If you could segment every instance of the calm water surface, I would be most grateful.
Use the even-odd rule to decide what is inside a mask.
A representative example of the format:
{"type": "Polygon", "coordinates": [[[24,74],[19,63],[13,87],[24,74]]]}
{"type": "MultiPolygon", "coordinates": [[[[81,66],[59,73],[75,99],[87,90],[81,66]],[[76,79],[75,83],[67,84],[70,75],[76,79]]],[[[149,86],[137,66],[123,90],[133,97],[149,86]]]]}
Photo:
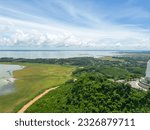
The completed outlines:
{"type": "Polygon", "coordinates": [[[15,79],[13,77],[13,71],[22,69],[24,67],[17,65],[8,65],[0,64],[0,95],[4,95],[9,93],[15,90],[14,83],[15,79]]]}
{"type": "Polygon", "coordinates": [[[0,51],[0,58],[5,57],[21,58],[27,58],[31,59],[40,58],[63,58],[78,57],[96,57],[109,56],[118,55],[120,54],[116,51],[0,51]]]}

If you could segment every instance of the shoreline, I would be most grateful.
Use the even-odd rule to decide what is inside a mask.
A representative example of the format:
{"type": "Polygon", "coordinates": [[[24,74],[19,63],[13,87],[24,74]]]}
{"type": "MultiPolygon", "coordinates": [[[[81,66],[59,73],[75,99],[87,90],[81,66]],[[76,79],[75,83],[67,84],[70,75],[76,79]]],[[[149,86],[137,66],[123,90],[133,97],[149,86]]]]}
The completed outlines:
{"type": "Polygon", "coordinates": [[[1,76],[0,74],[0,82],[1,80],[0,85],[0,95],[5,95],[10,93],[13,92],[15,86],[14,85],[14,84],[17,79],[14,77],[13,72],[16,71],[21,70],[26,67],[18,65],[1,64],[0,64],[2,68],[0,71],[2,74],[1,76]]]}

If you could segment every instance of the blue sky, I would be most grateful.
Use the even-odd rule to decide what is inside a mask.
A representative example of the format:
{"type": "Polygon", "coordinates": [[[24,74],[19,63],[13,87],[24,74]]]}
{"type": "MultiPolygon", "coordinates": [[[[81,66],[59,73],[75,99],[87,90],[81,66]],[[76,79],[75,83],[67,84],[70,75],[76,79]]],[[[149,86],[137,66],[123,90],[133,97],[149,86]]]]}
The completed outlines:
{"type": "Polygon", "coordinates": [[[0,0],[0,48],[3,49],[90,49],[113,50],[150,50],[150,0],[0,0]]]}

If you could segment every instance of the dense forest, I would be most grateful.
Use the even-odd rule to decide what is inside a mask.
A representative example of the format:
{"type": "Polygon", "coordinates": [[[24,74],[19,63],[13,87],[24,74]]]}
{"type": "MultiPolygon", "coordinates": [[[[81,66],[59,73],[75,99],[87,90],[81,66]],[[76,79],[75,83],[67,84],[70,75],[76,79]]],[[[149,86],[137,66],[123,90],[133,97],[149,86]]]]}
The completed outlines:
{"type": "Polygon", "coordinates": [[[49,93],[37,102],[30,107],[26,112],[95,112],[93,113],[102,112],[100,113],[107,112],[150,112],[150,91],[144,91],[132,88],[131,88],[130,84],[126,83],[119,83],[114,81],[121,79],[128,80],[132,80],[136,78],[140,78],[140,77],[145,75],[146,64],[150,57],[148,56],[128,56],[121,57],[114,57],[110,60],[103,59],[85,58],[79,58],[74,58],[67,64],[76,64],[78,63],[74,61],[81,61],[82,65],[78,64],[78,69],[72,73],[74,78],[68,81],[57,89],[49,93]]]}
{"type": "Polygon", "coordinates": [[[128,84],[118,83],[107,80],[104,76],[101,76],[97,74],[93,74],[95,75],[85,75],[79,78],[76,82],[68,84],[65,84],[71,87],[72,88],[71,93],[71,94],[66,97],[66,104],[64,108],[62,110],[65,112],[145,112],[150,111],[150,94],[149,92],[145,94],[137,90],[130,88],[132,87],[128,84]]]}

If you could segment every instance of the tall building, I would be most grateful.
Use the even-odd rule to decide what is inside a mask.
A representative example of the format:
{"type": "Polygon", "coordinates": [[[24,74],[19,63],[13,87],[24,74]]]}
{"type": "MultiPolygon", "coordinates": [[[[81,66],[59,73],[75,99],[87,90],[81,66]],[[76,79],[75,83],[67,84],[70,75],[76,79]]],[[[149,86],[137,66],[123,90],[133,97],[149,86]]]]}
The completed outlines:
{"type": "Polygon", "coordinates": [[[147,62],[146,75],[145,77],[140,79],[138,84],[142,87],[148,89],[150,89],[150,60],[147,62]]]}
{"type": "Polygon", "coordinates": [[[150,59],[147,63],[146,73],[146,77],[145,78],[150,81],[150,59]]]}

